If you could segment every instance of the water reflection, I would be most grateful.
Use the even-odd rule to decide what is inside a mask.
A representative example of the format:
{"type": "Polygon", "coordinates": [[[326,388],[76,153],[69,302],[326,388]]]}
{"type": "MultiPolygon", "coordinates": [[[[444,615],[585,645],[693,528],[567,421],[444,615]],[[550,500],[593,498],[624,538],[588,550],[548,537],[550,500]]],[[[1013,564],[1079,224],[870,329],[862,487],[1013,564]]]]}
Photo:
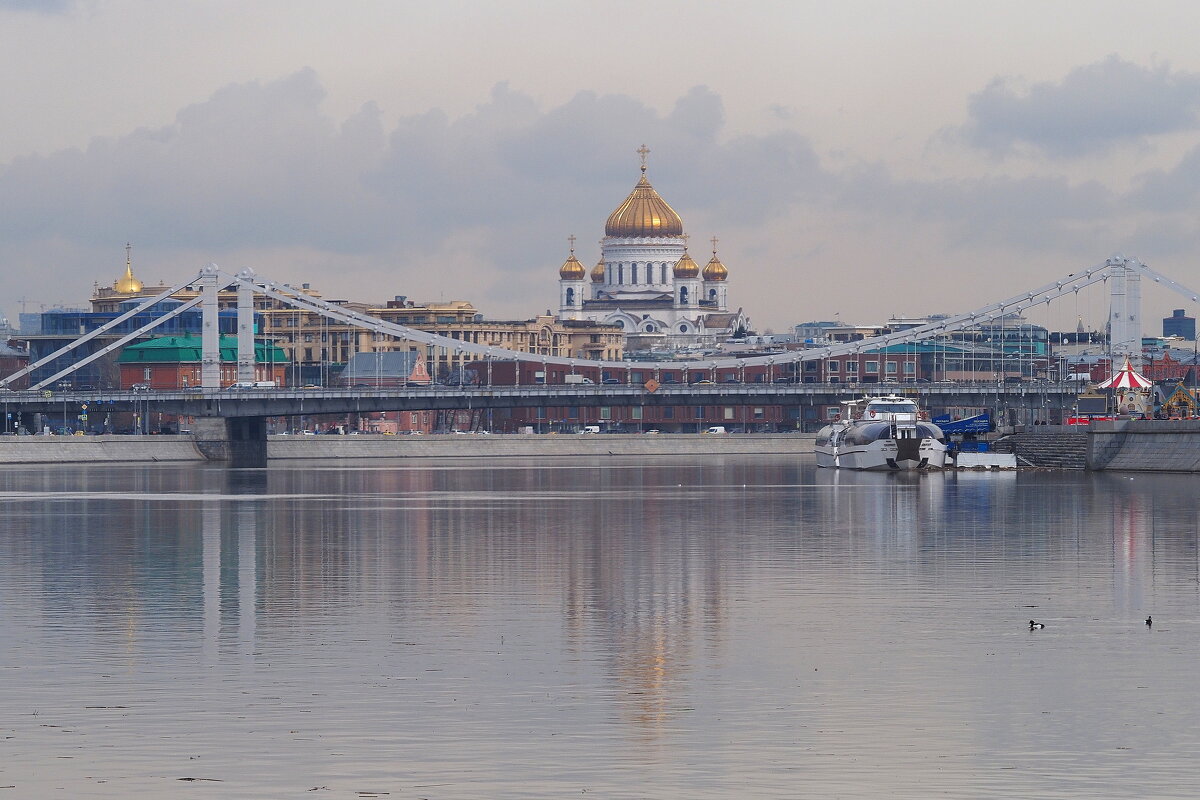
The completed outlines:
{"type": "MultiPolygon", "coordinates": [[[[954,793],[1005,795],[1030,789],[1018,776],[995,773],[987,786],[970,778],[1047,748],[1071,757],[1038,767],[1060,778],[1108,769],[1089,746],[1099,725],[1166,752],[1199,739],[1191,722],[1148,732],[1138,718],[1146,697],[1123,699],[1113,680],[1157,687],[1162,703],[1187,687],[1171,669],[1199,653],[1191,637],[1153,655],[1136,623],[1153,610],[1164,635],[1198,621],[1197,500],[1188,477],[1068,473],[860,474],[816,469],[811,462],[728,457],[691,461],[453,462],[272,465],[268,470],[222,470],[207,466],[0,470],[6,527],[0,539],[0,631],[13,645],[0,656],[5,707],[54,709],[69,717],[98,694],[157,704],[144,730],[170,738],[201,709],[214,734],[203,756],[222,767],[231,795],[262,796],[299,773],[317,782],[371,774],[404,789],[435,775],[456,788],[443,796],[558,796],[583,784],[613,793],[676,796],[686,789],[758,785],[763,796],[787,796],[799,768],[827,793],[916,796],[933,784],[954,793]],[[1078,698],[1075,724],[1054,729],[1029,699],[1028,668],[1063,697],[1078,698]],[[236,767],[236,748],[254,743],[242,697],[254,700],[256,726],[271,729],[271,756],[253,767],[236,767]],[[1031,615],[1048,620],[1047,636],[1031,640],[1019,624],[1031,615]],[[576,766],[573,779],[543,774],[545,759],[576,766]],[[407,782],[390,769],[398,757],[415,765],[407,782]],[[200,700],[171,699],[170,687],[181,683],[200,700]],[[334,765],[347,751],[356,759],[348,774],[334,765]],[[1101,652],[1107,673],[1087,672],[1101,652]],[[1105,691],[1106,708],[1085,698],[1105,691]]],[[[34,725],[13,725],[19,759],[0,767],[0,784],[82,781],[100,762],[60,763],[61,748],[34,725]]],[[[164,769],[137,734],[92,731],[109,737],[131,774],[164,769]]]]}

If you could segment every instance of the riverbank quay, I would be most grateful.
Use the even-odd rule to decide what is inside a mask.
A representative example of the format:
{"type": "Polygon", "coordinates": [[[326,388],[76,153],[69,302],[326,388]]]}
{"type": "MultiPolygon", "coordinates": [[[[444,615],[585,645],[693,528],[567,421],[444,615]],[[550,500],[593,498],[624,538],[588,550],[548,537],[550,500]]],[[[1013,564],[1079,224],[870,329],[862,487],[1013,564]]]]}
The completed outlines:
{"type": "Polygon", "coordinates": [[[1094,421],[1089,427],[1086,465],[1088,470],[1200,473],[1200,420],[1118,420],[1094,421]]]}
{"type": "Polygon", "coordinates": [[[191,436],[143,436],[121,435],[73,436],[37,436],[0,436],[0,465],[60,463],[125,463],[206,461],[191,436]]]}
{"type": "MultiPolygon", "coordinates": [[[[413,436],[363,435],[268,435],[267,460],[285,459],[448,458],[565,457],[606,455],[639,456],[766,454],[811,454],[815,435],[809,434],[505,434],[452,434],[413,436]]],[[[105,436],[28,436],[0,437],[0,465],[32,463],[120,463],[208,461],[192,436],[105,436]]]]}

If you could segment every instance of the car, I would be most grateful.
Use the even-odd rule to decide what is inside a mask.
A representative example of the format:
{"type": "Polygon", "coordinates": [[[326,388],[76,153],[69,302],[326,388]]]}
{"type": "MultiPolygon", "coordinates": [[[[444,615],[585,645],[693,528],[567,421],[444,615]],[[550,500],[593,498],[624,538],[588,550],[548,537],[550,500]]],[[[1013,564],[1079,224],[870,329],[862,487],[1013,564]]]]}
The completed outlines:
{"type": "Polygon", "coordinates": [[[147,383],[136,383],[131,385],[130,389],[136,392],[139,391],[147,391],[152,387],[147,383]]]}
{"type": "Polygon", "coordinates": [[[320,389],[324,387],[318,385],[312,384],[306,384],[300,387],[303,390],[309,390],[320,389]]]}
{"type": "Polygon", "coordinates": [[[693,385],[715,385],[713,381],[705,379],[694,381],[693,385]]]}
{"type": "Polygon", "coordinates": [[[619,385],[623,382],[615,378],[606,378],[601,382],[605,385],[619,385]]]}
{"type": "Polygon", "coordinates": [[[317,432],[309,430],[304,430],[303,432],[302,430],[302,435],[309,436],[315,436],[317,432]]]}

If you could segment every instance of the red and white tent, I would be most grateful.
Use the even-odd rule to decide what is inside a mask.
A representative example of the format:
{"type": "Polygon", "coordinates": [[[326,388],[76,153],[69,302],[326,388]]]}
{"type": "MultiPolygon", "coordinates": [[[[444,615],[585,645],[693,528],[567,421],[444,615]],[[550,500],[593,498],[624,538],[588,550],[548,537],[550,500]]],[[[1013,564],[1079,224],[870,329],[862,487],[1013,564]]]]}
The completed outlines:
{"type": "Polygon", "coordinates": [[[1122,369],[1108,380],[1098,385],[1098,389],[1110,388],[1119,390],[1138,389],[1148,389],[1154,384],[1149,379],[1135,371],[1132,367],[1129,359],[1127,356],[1122,369]]]}

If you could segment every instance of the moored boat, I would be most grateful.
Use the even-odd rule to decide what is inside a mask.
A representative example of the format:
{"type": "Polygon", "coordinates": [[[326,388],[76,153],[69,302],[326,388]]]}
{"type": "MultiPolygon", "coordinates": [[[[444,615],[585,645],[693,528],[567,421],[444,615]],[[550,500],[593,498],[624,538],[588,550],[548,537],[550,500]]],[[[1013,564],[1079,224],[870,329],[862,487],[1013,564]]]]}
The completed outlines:
{"type": "Polygon", "coordinates": [[[818,467],[864,470],[907,470],[945,467],[947,447],[939,427],[921,419],[921,414],[914,400],[894,395],[868,397],[842,403],[847,408],[843,418],[821,429],[817,435],[815,449],[818,467]]]}

